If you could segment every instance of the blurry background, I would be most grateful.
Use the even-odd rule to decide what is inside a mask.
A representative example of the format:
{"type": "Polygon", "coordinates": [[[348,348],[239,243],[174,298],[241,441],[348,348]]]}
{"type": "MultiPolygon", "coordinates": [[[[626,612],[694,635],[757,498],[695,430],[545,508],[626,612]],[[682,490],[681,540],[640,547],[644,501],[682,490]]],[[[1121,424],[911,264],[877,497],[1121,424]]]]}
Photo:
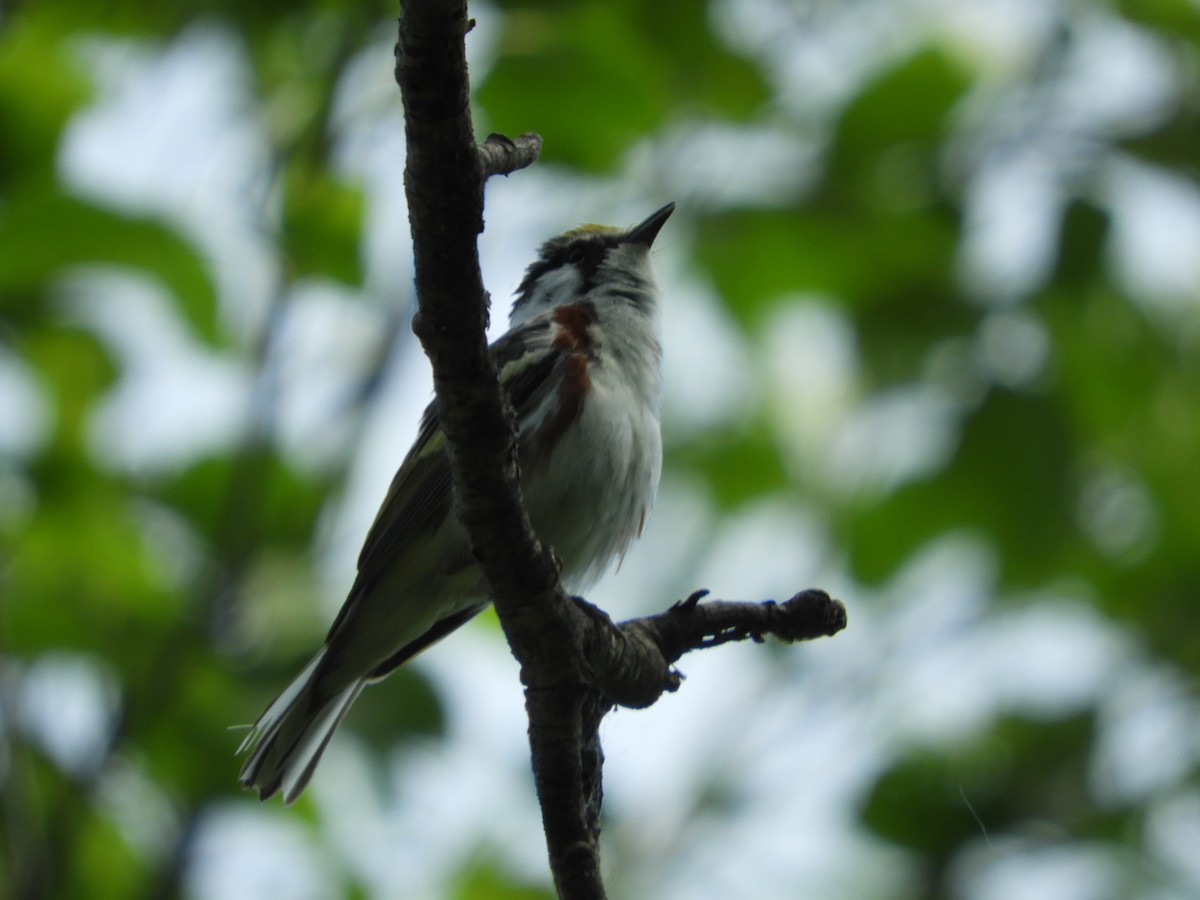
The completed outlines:
{"type": "MultiPolygon", "coordinates": [[[[607,723],[605,859],[614,898],[1023,899],[1200,897],[1200,186],[1200,6],[1192,0],[789,0],[505,2],[474,3],[470,47],[477,133],[539,131],[546,139],[541,163],[489,185],[481,257],[502,330],[509,296],[542,239],[586,220],[629,225],[672,198],[680,207],[654,248],[667,293],[664,482],[649,533],[592,597],[621,618],[656,611],[699,586],[727,599],[765,599],[820,585],[848,603],[849,630],[804,647],[732,646],[683,660],[687,684],[646,712],[617,712],[607,723]]],[[[0,9],[0,892],[12,898],[538,898],[550,896],[516,668],[489,613],[359,700],[302,800],[289,810],[238,792],[235,724],[251,722],[315,649],[352,578],[358,547],[431,394],[426,363],[409,330],[412,273],[403,190],[403,115],[391,75],[395,4],[344,0],[125,2],[8,0],[0,9]]]]}

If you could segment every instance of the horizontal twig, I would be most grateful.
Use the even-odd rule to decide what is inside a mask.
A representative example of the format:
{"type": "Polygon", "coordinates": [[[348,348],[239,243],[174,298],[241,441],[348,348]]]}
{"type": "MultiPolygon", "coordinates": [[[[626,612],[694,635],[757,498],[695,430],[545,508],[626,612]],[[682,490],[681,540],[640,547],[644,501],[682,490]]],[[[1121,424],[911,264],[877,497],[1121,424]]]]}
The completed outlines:
{"type": "Polygon", "coordinates": [[[788,643],[834,635],[847,626],[845,605],[816,589],[800,592],[783,603],[718,601],[699,603],[708,591],[699,591],[661,614],[629,620],[615,626],[604,612],[578,597],[575,602],[586,614],[587,624],[583,643],[595,687],[616,705],[638,708],[650,706],[662,693],[677,690],[682,678],[671,666],[685,653],[747,638],[760,642],[769,635],[788,643]]]}
{"type": "Polygon", "coordinates": [[[506,175],[533,164],[537,159],[541,151],[543,140],[537,133],[526,132],[513,139],[502,134],[494,133],[478,146],[478,151],[485,178],[495,175],[506,175]]]}

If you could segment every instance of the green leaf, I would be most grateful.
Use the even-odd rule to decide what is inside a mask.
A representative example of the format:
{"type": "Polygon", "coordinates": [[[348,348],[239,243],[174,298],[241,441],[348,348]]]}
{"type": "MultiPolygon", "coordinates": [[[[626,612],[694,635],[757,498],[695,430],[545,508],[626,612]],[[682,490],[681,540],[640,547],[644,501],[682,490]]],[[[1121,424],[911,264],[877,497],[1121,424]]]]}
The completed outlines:
{"type": "Polygon", "coordinates": [[[1142,23],[1160,34],[1174,38],[1183,38],[1193,45],[1193,49],[1200,46],[1200,12],[1194,4],[1183,0],[1117,0],[1115,5],[1121,16],[1134,22],[1142,23]]]}
{"type": "Polygon", "coordinates": [[[353,285],[360,285],[363,277],[360,252],[364,205],[361,190],[339,181],[329,170],[301,163],[289,167],[285,182],[282,228],[283,251],[290,274],[294,279],[315,274],[353,285]]]}
{"type": "Polygon", "coordinates": [[[1090,797],[1086,771],[1096,727],[1093,715],[1085,713],[1054,721],[1014,717],[999,720],[990,730],[964,745],[938,750],[913,749],[901,757],[877,781],[859,812],[862,822],[877,835],[916,852],[941,868],[968,842],[984,839],[984,830],[993,838],[1040,824],[1063,838],[1112,838],[1120,836],[1127,819],[1121,814],[1098,813],[1090,797]]]}
{"type": "Polygon", "coordinates": [[[722,509],[734,509],[754,500],[784,490],[790,484],[790,477],[784,466],[773,437],[765,425],[760,425],[748,433],[714,434],[691,440],[685,444],[668,447],[665,463],[668,468],[690,469],[699,473],[722,509]]]}
{"type": "Polygon", "coordinates": [[[940,50],[933,48],[921,51],[880,76],[866,87],[843,112],[828,153],[828,190],[847,191],[878,197],[888,189],[901,195],[928,189],[928,185],[903,184],[904,180],[932,182],[936,176],[940,144],[948,129],[948,115],[970,86],[971,78],[959,63],[940,50]]]}
{"type": "Polygon", "coordinates": [[[965,338],[975,333],[980,317],[980,309],[964,301],[963,297],[935,275],[926,282],[897,280],[894,293],[889,300],[869,309],[854,309],[858,350],[865,375],[864,381],[874,387],[890,385],[909,385],[927,376],[931,351],[943,340],[965,338]]]}
{"type": "Polygon", "coordinates": [[[115,485],[97,477],[88,479],[76,470],[52,488],[40,491],[38,512],[11,543],[11,556],[6,565],[6,625],[11,631],[11,650],[28,653],[44,647],[67,646],[108,655],[135,631],[142,642],[112,658],[115,666],[131,664],[135,649],[145,650],[178,620],[180,599],[158,582],[147,562],[143,533],[127,499],[115,485]]]}
{"type": "Polygon", "coordinates": [[[870,831],[888,841],[932,859],[946,859],[963,843],[982,835],[975,815],[982,816],[993,833],[1010,824],[997,818],[997,793],[1000,787],[999,777],[1003,774],[1003,758],[997,758],[998,753],[944,755],[928,750],[911,750],[900,758],[876,781],[860,812],[860,820],[870,831]]]}
{"type": "Polygon", "coordinates": [[[475,862],[458,875],[457,880],[448,896],[453,900],[553,900],[555,893],[547,887],[524,882],[505,870],[500,861],[488,858],[484,858],[475,862]]]}
{"type": "Polygon", "coordinates": [[[1003,578],[1009,585],[1039,584],[1059,573],[1063,554],[1079,540],[1075,514],[1077,483],[1073,463],[1078,450],[1066,411],[1058,398],[993,389],[981,406],[965,421],[959,449],[947,469],[928,479],[902,487],[883,502],[851,514],[847,543],[852,549],[852,564],[857,576],[868,582],[882,582],[925,543],[943,533],[961,530],[980,532],[993,541],[1003,561],[1003,578]]]}
{"type": "MultiPolygon", "coordinates": [[[[118,371],[110,352],[95,335],[81,329],[46,326],[43,306],[33,305],[22,312],[31,322],[18,346],[42,384],[50,393],[56,417],[50,461],[41,463],[60,465],[66,470],[90,468],[87,446],[87,428],[90,414],[96,401],[115,381],[118,371]]],[[[61,476],[47,480],[50,485],[62,485],[61,476]]]]}
{"type": "MultiPolygon", "coordinates": [[[[1089,453],[1080,463],[1084,472],[1106,466],[1134,483],[1145,496],[1135,498],[1135,508],[1108,507],[1109,527],[1143,529],[1130,554],[1105,553],[1088,541],[1070,565],[1096,587],[1104,607],[1133,623],[1157,650],[1193,670],[1200,669],[1200,651],[1185,624],[1194,611],[1194,597],[1200,594],[1200,571],[1194,549],[1200,545],[1200,483],[1195,462],[1200,458],[1200,361],[1185,334],[1162,327],[1125,296],[1104,286],[1083,292],[1068,285],[1048,291],[1036,301],[1056,349],[1056,388],[1069,406],[1074,425],[1089,453]]],[[[1098,515],[1095,501],[1084,508],[1084,515],[1098,515]]]]}
{"type": "Polygon", "coordinates": [[[347,718],[347,724],[371,746],[381,753],[387,752],[402,739],[416,736],[437,737],[445,733],[446,713],[441,700],[426,676],[418,668],[406,665],[395,671],[382,681],[372,685],[360,695],[347,718]]]}
{"type": "Polygon", "coordinates": [[[321,481],[306,477],[290,467],[268,447],[249,447],[234,455],[214,457],[198,462],[182,472],[165,475],[146,487],[156,498],[181,512],[193,527],[214,546],[223,547],[235,555],[244,546],[265,546],[307,548],[312,538],[312,530],[326,499],[326,487],[321,481]]]}
{"type": "Polygon", "coordinates": [[[551,11],[530,8],[511,12],[505,17],[500,57],[487,77],[475,92],[493,130],[518,133],[536,125],[546,139],[542,158],[588,169],[610,169],[626,146],[659,124],[668,109],[661,66],[627,17],[613,6],[589,3],[556,7],[551,11]]]}
{"type": "Polygon", "coordinates": [[[1197,171],[1195,150],[1200,144],[1200,104],[1193,102],[1179,104],[1167,123],[1161,127],[1120,142],[1123,149],[1149,163],[1170,168],[1185,176],[1194,179],[1197,171]]]}
{"type": "Polygon", "coordinates": [[[542,159],[594,170],[612,170],[630,144],[658,129],[670,116],[707,114],[744,120],[760,109],[769,95],[760,71],[750,62],[734,54],[713,35],[707,19],[691,4],[675,0],[647,5],[626,0],[593,3],[521,3],[508,6],[498,60],[482,82],[475,86],[475,99],[484,108],[491,129],[515,134],[535,127],[546,139],[542,159]]]}
{"type": "Polygon", "coordinates": [[[705,218],[698,226],[696,257],[708,268],[728,305],[751,329],[785,295],[801,292],[827,293],[864,312],[873,306],[894,304],[919,311],[922,306],[948,296],[956,238],[954,220],[940,209],[885,216],[851,213],[835,214],[824,208],[769,210],[738,210],[705,218]]]}
{"type": "Polygon", "coordinates": [[[761,111],[772,95],[763,74],[754,62],[732,52],[727,44],[714,29],[714,19],[710,16],[697,15],[695,4],[689,0],[663,0],[649,4],[633,0],[624,0],[619,6],[623,15],[642,35],[648,50],[663,66],[672,115],[718,116],[723,118],[744,121],[761,111]]]}
{"type": "Polygon", "coordinates": [[[1050,280],[1057,286],[1067,290],[1086,290],[1103,277],[1109,234],[1111,227],[1110,217],[1106,211],[1086,201],[1076,201],[1067,206],[1061,223],[1056,266],[1050,280]]]}
{"type": "Polygon", "coordinates": [[[65,194],[48,183],[35,183],[8,195],[0,209],[0,289],[0,310],[18,319],[30,312],[21,308],[30,298],[42,295],[48,283],[73,264],[109,264],[129,267],[158,278],[177,300],[179,310],[198,336],[214,344],[219,335],[215,289],[206,263],[192,246],[163,221],[123,214],[65,194]]]}
{"type": "Polygon", "coordinates": [[[71,831],[74,836],[73,855],[70,860],[60,860],[64,870],[56,876],[63,880],[61,896],[85,896],[99,900],[121,900],[137,895],[143,888],[147,874],[127,841],[110,818],[102,815],[97,808],[79,807],[71,817],[71,831]]]}
{"type": "MultiPolygon", "coordinates": [[[[67,121],[89,96],[88,85],[77,70],[66,45],[66,24],[46,10],[52,3],[21,10],[19,15],[7,12],[0,23],[0,188],[6,192],[32,179],[53,177],[59,137],[67,121]]],[[[0,216],[5,204],[0,203],[0,216]]]]}

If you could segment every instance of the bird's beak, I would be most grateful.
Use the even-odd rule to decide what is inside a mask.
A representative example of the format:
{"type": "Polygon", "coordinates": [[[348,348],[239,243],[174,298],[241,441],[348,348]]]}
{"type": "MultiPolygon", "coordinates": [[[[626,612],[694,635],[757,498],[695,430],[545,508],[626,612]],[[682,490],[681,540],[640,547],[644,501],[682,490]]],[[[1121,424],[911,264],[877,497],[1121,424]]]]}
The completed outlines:
{"type": "Polygon", "coordinates": [[[622,239],[622,243],[636,243],[649,248],[652,244],[660,230],[675,209],[675,202],[670,202],[655,212],[628,232],[622,239]]]}

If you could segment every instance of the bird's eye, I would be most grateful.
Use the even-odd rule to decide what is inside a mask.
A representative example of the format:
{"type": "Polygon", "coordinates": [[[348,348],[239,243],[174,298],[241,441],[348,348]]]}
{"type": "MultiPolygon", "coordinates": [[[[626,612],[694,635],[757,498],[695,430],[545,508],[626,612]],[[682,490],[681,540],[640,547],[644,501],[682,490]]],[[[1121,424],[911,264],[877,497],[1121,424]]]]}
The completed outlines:
{"type": "Polygon", "coordinates": [[[565,256],[568,263],[577,265],[583,263],[587,257],[587,248],[582,245],[577,245],[570,248],[565,256]]]}

